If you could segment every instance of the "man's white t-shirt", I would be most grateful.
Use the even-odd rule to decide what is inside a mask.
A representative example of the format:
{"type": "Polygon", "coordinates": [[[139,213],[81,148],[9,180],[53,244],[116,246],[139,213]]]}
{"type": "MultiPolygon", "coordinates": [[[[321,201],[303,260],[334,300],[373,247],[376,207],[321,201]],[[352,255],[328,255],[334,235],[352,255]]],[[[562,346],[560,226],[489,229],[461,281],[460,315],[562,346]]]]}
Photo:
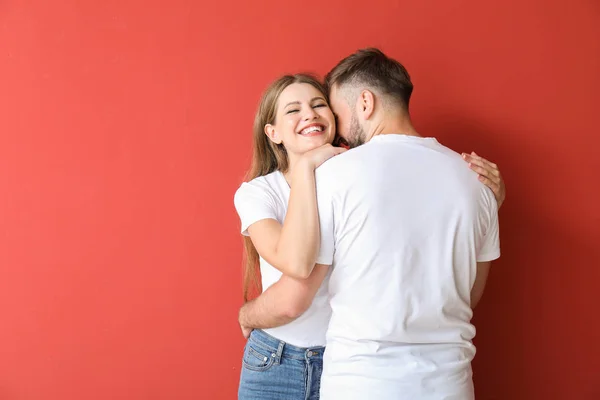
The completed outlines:
{"type": "Polygon", "coordinates": [[[471,361],[476,353],[472,340],[476,330],[471,323],[470,292],[476,276],[476,263],[496,259],[500,255],[498,229],[497,204],[492,192],[481,183],[458,154],[438,143],[436,139],[401,135],[380,135],[361,146],[331,159],[317,170],[317,190],[321,228],[321,246],[318,263],[334,266],[328,283],[332,315],[328,329],[320,399],[434,400],[445,399],[473,399],[471,361]]]}
{"type": "MultiPolygon", "coordinates": [[[[241,230],[243,235],[248,235],[248,227],[254,223],[266,219],[273,219],[283,224],[287,210],[290,193],[290,188],[281,172],[276,171],[265,176],[258,177],[247,183],[243,183],[236,193],[234,199],[234,203],[241,220],[241,230]]],[[[308,310],[295,320],[285,325],[275,328],[263,330],[278,339],[295,346],[306,347],[325,346],[325,334],[331,313],[331,310],[328,303],[327,284],[329,277],[329,272],[324,282],[318,290],[312,303],[308,310]]],[[[282,273],[260,257],[260,267],[263,291],[282,278],[282,273]]]]}

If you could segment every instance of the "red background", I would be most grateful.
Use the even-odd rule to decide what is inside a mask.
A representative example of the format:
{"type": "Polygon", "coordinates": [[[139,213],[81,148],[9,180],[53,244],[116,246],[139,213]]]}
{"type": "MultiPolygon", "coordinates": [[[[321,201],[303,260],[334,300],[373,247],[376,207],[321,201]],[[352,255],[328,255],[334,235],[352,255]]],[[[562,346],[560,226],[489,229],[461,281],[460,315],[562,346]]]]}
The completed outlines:
{"type": "Polygon", "coordinates": [[[375,1],[352,4],[347,1],[198,2],[190,0],[0,1],[0,342],[0,400],[188,399],[235,399],[243,341],[235,321],[241,298],[241,243],[232,199],[249,163],[252,118],[259,95],[270,80],[285,72],[312,71],[323,74],[340,59],[362,46],[378,46],[407,65],[416,87],[411,108],[417,128],[458,151],[475,150],[499,164],[508,184],[508,199],[501,211],[502,258],[493,268],[488,289],[476,313],[478,355],[474,364],[478,399],[600,399],[600,316],[598,298],[600,229],[599,124],[596,112],[600,102],[600,7],[598,1],[375,1]]]}

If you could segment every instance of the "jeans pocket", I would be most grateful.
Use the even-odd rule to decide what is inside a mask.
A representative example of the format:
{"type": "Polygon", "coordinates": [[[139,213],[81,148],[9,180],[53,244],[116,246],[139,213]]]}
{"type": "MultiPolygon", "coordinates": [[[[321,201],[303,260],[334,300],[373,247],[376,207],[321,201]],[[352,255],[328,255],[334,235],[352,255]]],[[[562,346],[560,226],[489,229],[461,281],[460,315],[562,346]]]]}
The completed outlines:
{"type": "Polygon", "coordinates": [[[265,371],[269,369],[273,364],[275,360],[272,354],[273,353],[254,344],[250,341],[248,341],[245,348],[243,359],[243,366],[248,369],[254,371],[265,371]]]}

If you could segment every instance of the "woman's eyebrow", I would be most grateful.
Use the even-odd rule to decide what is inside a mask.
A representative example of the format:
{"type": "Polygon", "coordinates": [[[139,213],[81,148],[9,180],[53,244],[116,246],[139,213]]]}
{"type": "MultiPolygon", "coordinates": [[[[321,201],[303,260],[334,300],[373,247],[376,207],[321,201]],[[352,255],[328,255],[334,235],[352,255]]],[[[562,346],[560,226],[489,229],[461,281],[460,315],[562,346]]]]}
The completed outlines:
{"type": "Polygon", "coordinates": [[[288,103],[283,107],[285,108],[291,105],[300,105],[300,102],[298,101],[295,101],[288,103]]]}

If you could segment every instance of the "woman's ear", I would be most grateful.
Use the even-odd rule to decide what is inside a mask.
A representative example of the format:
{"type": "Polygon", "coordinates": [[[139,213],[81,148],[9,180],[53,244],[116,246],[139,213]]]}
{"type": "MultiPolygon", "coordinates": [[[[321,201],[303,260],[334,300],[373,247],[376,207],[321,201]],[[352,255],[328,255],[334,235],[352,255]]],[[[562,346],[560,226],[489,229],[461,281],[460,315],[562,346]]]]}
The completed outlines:
{"type": "Polygon", "coordinates": [[[278,133],[273,125],[269,124],[266,124],[264,130],[265,133],[273,143],[277,144],[281,144],[283,142],[282,141],[278,133]]]}

